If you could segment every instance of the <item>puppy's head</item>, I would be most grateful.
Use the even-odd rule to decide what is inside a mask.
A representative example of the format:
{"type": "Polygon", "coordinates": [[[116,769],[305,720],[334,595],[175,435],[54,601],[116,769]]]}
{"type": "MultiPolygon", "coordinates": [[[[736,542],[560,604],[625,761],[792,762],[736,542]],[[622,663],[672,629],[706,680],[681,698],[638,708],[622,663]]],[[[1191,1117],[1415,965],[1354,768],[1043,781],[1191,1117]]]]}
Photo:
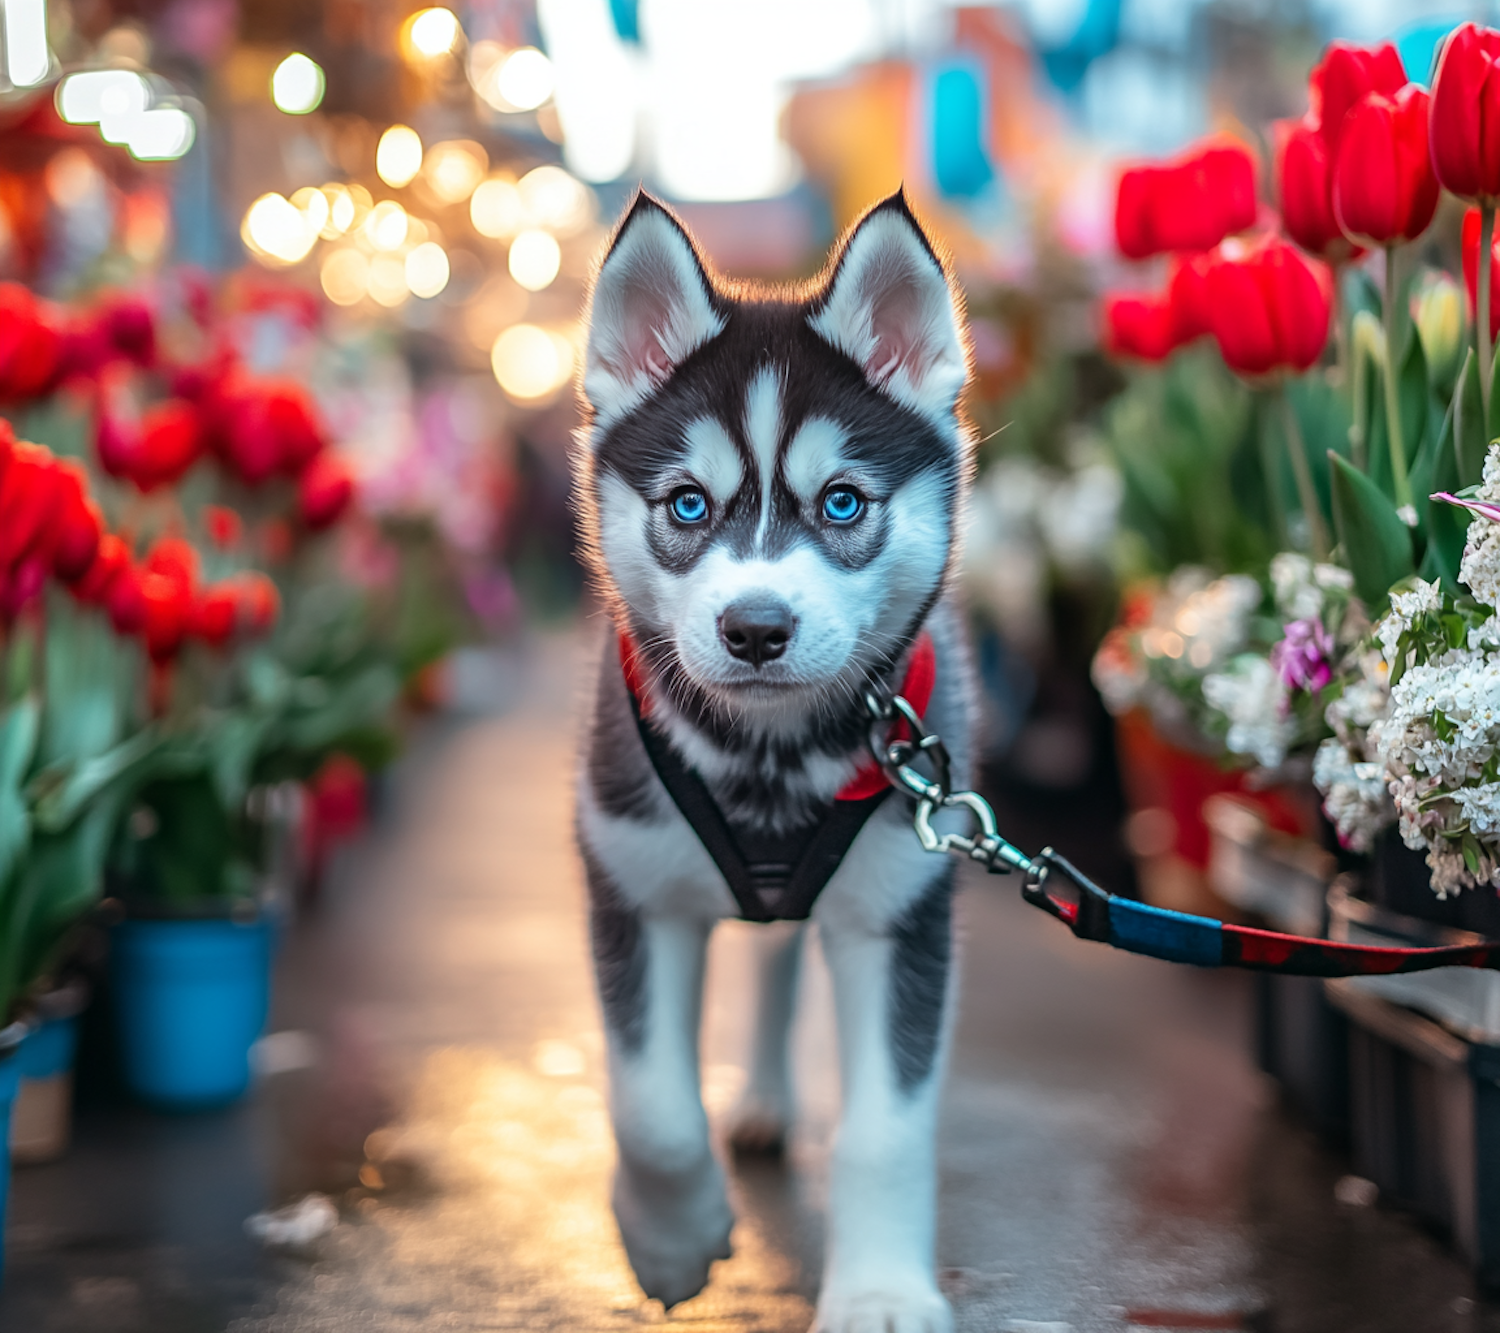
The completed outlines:
{"type": "Polygon", "coordinates": [[[668,688],[745,719],[794,718],[819,702],[853,694],[866,672],[898,654],[940,591],[952,544],[958,490],[966,477],[968,444],[955,407],[968,367],[959,301],[929,240],[899,193],[871,209],[846,235],[822,279],[798,292],[754,292],[715,280],[674,215],[643,193],[624,217],[601,266],[592,297],[583,391],[590,412],[580,479],[595,574],[668,688]]]}

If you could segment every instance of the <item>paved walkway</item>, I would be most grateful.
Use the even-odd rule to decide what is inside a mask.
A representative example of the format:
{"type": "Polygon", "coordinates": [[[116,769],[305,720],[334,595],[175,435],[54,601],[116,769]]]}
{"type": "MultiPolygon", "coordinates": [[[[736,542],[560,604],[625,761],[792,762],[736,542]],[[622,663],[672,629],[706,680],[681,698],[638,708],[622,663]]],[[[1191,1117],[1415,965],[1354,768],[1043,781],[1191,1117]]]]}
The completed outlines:
{"type": "MultiPolygon", "coordinates": [[[[569,833],[571,738],[579,654],[573,638],[536,645],[503,689],[513,706],[496,716],[437,728],[403,767],[388,823],[342,862],[327,903],[287,943],[264,1083],[249,1104],[223,1115],[177,1119],[102,1105],[84,1112],[76,1151],[62,1164],[17,1173],[8,1289],[0,1304],[5,1333],[300,1333],[304,1330],[615,1330],[662,1322],[694,1329],[803,1333],[815,1299],[828,1152],[838,1102],[828,990],[813,951],[796,1045],[802,1116],[787,1164],[738,1168],[736,1257],[717,1266],[707,1291],[666,1318],[635,1289],[606,1205],[612,1147],[603,1102],[602,1046],[587,962],[583,891],[569,833]],[[341,1200],[343,1222],[305,1255],[266,1254],[242,1235],[247,1214],[317,1187],[341,1200]]],[[[1332,1202],[1341,1165],[1282,1115],[1247,1059],[1248,990],[1242,977],[1195,972],[1086,946],[1019,902],[1009,883],[973,877],[961,897],[962,1008],[943,1121],[940,1265],[962,1329],[1049,1333],[1167,1329],[1274,1329],[1278,1333],[1443,1333],[1500,1327],[1457,1262],[1397,1215],[1332,1202]]],[[[737,982],[747,969],[755,928],[730,923],[714,938],[705,1040],[705,1089],[711,1112],[722,1113],[738,1089],[746,1034],[737,982]]]]}

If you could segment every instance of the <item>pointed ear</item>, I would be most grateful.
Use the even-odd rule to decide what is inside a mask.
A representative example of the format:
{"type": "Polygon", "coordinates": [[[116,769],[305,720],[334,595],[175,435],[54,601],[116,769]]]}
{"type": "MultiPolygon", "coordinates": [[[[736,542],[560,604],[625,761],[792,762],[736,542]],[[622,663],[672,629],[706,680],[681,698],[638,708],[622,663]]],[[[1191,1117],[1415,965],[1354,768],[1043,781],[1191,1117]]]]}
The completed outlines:
{"type": "Polygon", "coordinates": [[[809,323],[819,335],[859,364],[869,381],[903,403],[937,420],[950,416],[968,374],[960,308],[942,266],[900,191],[876,206],[856,224],[843,247],[823,295],[816,300],[809,323]]]}
{"type": "Polygon", "coordinates": [[[664,381],[691,352],[722,330],[724,321],[716,306],[707,274],[687,233],[667,209],[641,192],[621,224],[604,259],[590,299],[590,327],[584,375],[584,391],[601,422],[617,418],[664,381]]]}

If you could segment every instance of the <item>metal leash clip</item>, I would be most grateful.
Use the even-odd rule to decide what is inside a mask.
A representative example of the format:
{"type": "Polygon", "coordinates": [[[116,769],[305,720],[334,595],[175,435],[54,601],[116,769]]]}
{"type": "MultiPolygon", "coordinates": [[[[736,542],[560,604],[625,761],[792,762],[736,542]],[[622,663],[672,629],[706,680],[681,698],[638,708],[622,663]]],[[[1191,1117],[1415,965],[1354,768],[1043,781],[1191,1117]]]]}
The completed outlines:
{"type": "Polygon", "coordinates": [[[951,790],[951,758],[940,737],[926,730],[911,703],[898,693],[883,697],[873,690],[865,690],[864,700],[871,720],[868,738],[870,753],[892,784],[917,800],[913,827],[925,851],[954,854],[984,865],[991,873],[1007,874],[1016,868],[1030,875],[1036,872],[1036,863],[999,834],[992,806],[974,790],[951,790]],[[940,833],[932,826],[932,817],[939,809],[962,808],[970,814],[978,828],[977,837],[956,833],[940,833]],[[910,735],[877,737],[876,732],[883,722],[904,724],[910,735]],[[914,766],[914,761],[926,758],[934,777],[928,778],[914,766]]]}

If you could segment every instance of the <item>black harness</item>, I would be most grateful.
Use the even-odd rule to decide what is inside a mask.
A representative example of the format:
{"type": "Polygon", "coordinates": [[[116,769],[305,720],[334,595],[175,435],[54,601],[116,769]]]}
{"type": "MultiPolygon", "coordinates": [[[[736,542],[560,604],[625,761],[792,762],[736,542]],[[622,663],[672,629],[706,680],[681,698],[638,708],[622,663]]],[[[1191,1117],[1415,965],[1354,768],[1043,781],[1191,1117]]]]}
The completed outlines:
{"type": "Polygon", "coordinates": [[[891,794],[891,786],[862,799],[840,799],[823,805],[812,824],[777,836],[742,825],[731,825],[701,778],[643,718],[639,701],[631,692],[631,702],[641,740],[654,769],[672,799],[722,873],[738,905],[740,919],[757,922],[808,919],[817,898],[843,860],[865,823],[891,794]]]}
{"type": "MultiPolygon", "coordinates": [[[[728,820],[702,779],[646,720],[643,705],[644,680],[635,643],[622,636],[620,642],[622,670],[641,742],[660,781],[724,877],[738,905],[741,919],[757,922],[808,919],[818,897],[837,870],[864,825],[895,789],[872,762],[855,775],[834,800],[815,806],[809,823],[780,835],[728,820]]],[[[931,637],[924,632],[914,641],[902,690],[916,701],[913,718],[925,710],[935,682],[936,658],[931,637]]],[[[897,721],[892,735],[906,735],[907,723],[897,721]]]]}

